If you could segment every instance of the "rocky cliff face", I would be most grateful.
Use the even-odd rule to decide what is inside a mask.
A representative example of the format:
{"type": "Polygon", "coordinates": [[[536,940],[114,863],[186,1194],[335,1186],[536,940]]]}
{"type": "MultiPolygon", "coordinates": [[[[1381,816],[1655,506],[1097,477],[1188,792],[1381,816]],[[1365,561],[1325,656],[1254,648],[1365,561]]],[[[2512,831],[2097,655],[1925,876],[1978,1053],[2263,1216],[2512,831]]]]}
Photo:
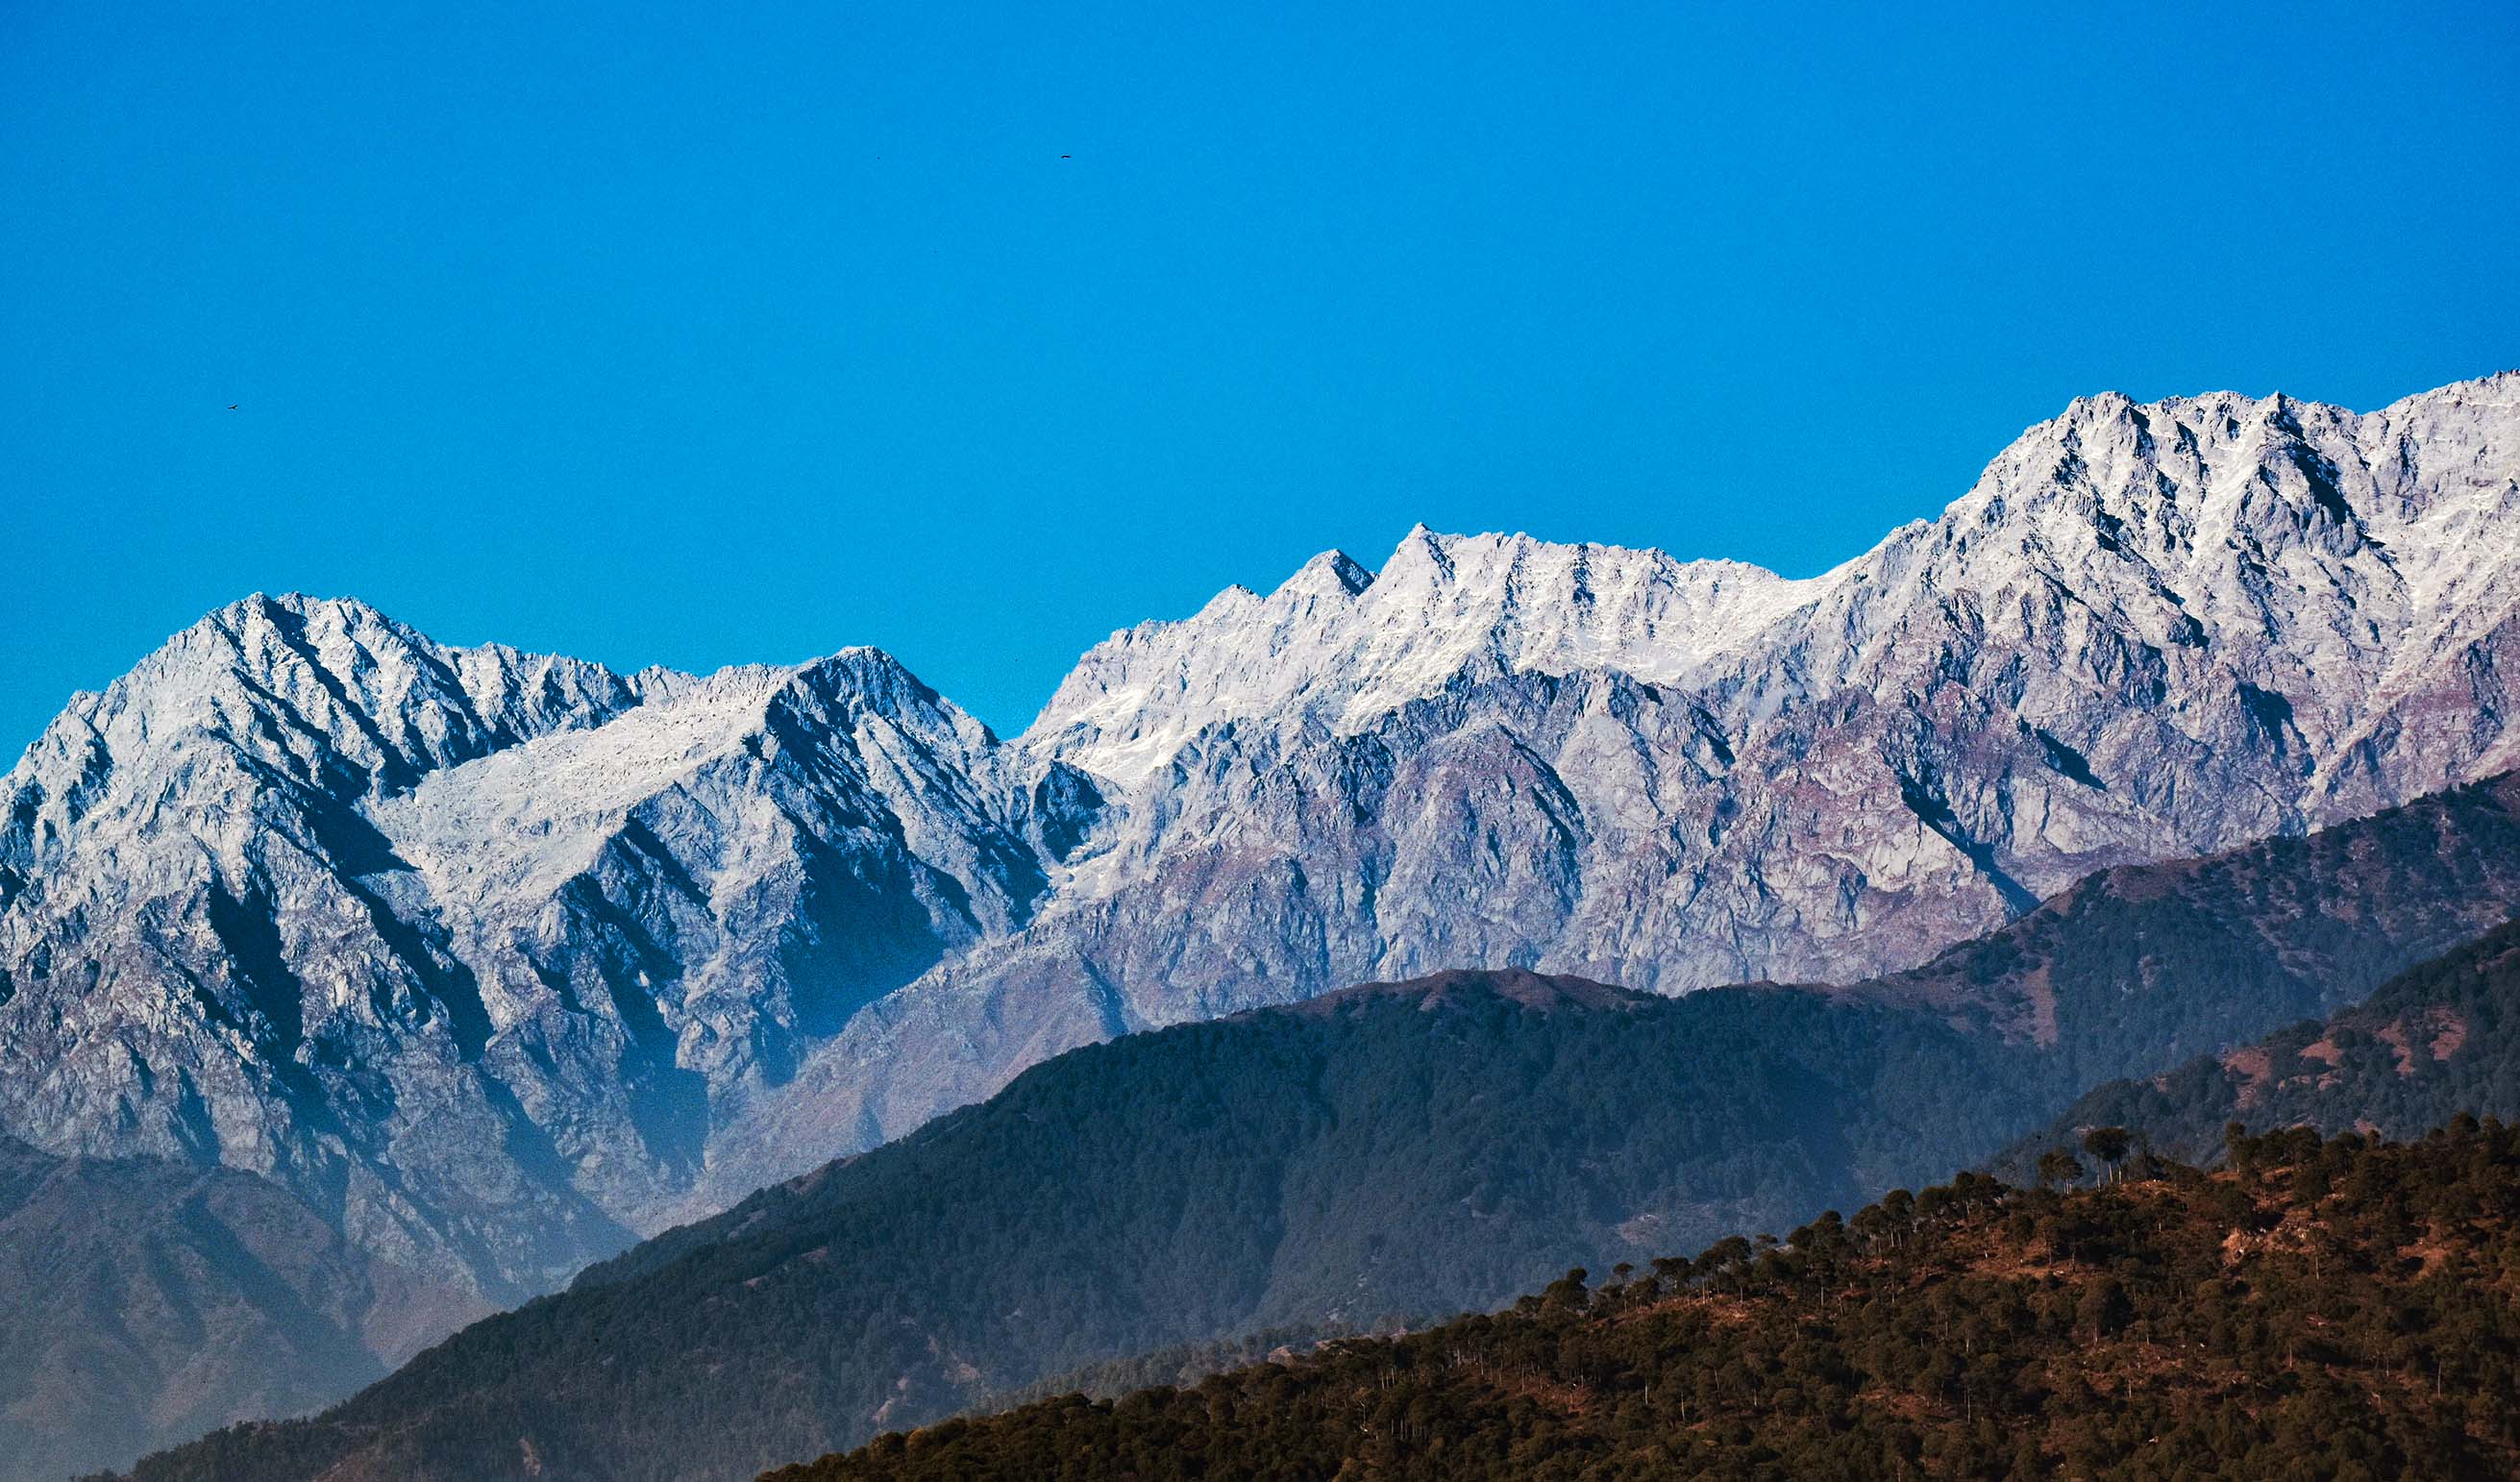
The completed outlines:
{"type": "Polygon", "coordinates": [[[848,1026],[745,1145],[784,1146],[869,1123],[893,1131],[996,1086],[997,1069],[1101,1035],[1465,964],[1534,966],[1671,993],[1736,979],[1848,981],[1915,965],[2095,871],[2315,828],[2511,766],[2520,589],[2520,374],[2423,394],[2367,416],[2288,399],[2085,400],[2021,436],[1940,519],[1905,526],[1860,560],[1810,581],[1646,552],[1414,531],[1377,574],[1328,555],[1267,597],[1230,590],[1190,620],[1134,628],[1088,653],[1018,745],[1092,775],[1109,801],[1029,929],[948,963],[848,1026]]]}
{"type": "Polygon", "coordinates": [[[101,696],[77,699],[0,785],[0,1128],[54,1151],[167,1153],[267,1173],[382,1256],[507,1301],[643,1233],[993,1091],[1026,1063],[1103,1036],[1460,966],[1532,966],[1671,992],[1745,977],[1849,980],[1914,965],[2094,870],[2297,831],[2512,766],[2520,588],[2520,376],[2500,376],[2361,414],[2280,398],[2089,399],[2024,435],[1945,514],[1813,580],[1644,552],[1413,531],[1378,572],[1328,554],[1266,597],[1233,589],[1191,619],[1126,631],[1087,655],[1025,736],[1003,742],[878,652],[698,678],[436,645],[355,604],[259,598],[212,615],[101,696]]]}
{"type": "Polygon", "coordinates": [[[378,1253],[513,1301],[627,1240],[690,1187],[724,1109],[784,1079],[861,1006],[975,942],[1018,929],[1044,882],[991,737],[882,655],[860,650],[798,668],[621,676],[572,661],[438,646],[354,603],[257,598],[211,615],[103,694],[74,701],[0,788],[0,1124],[54,1151],[177,1155],[273,1176],[378,1253]]]}

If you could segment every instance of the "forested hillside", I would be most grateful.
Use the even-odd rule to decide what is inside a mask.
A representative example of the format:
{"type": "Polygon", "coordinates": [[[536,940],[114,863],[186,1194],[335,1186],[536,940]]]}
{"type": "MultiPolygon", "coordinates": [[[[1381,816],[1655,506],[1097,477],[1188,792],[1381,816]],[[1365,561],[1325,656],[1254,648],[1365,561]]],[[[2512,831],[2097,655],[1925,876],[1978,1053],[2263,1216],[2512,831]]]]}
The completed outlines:
{"type": "Polygon", "coordinates": [[[1071,1397],[881,1439],[858,1453],[773,1472],[768,1482],[978,1482],[1362,1477],[1448,1479],[2033,1477],[2341,1478],[2510,1476],[2520,1457],[2520,1132],[2464,1118],[2448,1133],[2409,1145],[2295,1132],[2240,1142],[2233,1171],[2209,1176],[2182,1166],[2071,1191],[2013,1189],[1977,1175],[1805,1226],[1777,1246],[1737,1239],[1596,1285],[1578,1271],[1508,1310],[1392,1339],[1337,1341],[1314,1353],[1106,1403],[1071,1397]]]}
{"type": "Polygon", "coordinates": [[[1970,1039],[1928,1017],[1789,991],[1737,989],[1664,1001],[1571,979],[1469,973],[1346,992],[1297,1008],[1120,1040],[1029,1071],[999,1098],[894,1145],[759,1195],[727,1215],[592,1271],[570,1291],[477,1325],[315,1421],[237,1428],[140,1466],[144,1478],[368,1476],[733,1477],[954,1410],[1096,1362],[1266,1328],[1437,1319],[1502,1302],[1536,1279],[1580,1261],[1642,1260],[1741,1228],[1778,1228],[1865,1189],[1921,1180],[1986,1124],[2026,1118],[2012,1048],[1970,1039]]]}
{"type": "Polygon", "coordinates": [[[2081,1129],[2107,1124],[2132,1128],[2165,1155],[2199,1161],[2220,1155],[2226,1124],[2315,1127],[2329,1133],[2358,1130],[2404,1138],[2463,1111],[2520,1118],[2520,922],[2399,975],[2363,1004],[2324,1019],[2303,1021],[2252,1045],[2194,1058],[2157,1077],[2109,1083],[2087,1094],[2045,1134],[2026,1140],[2008,1156],[2006,1167],[2025,1168],[2048,1146],[2073,1144],[2081,1129]]]}
{"type": "Polygon", "coordinates": [[[2280,838],[2200,859],[2112,870],[2085,878],[2006,928],[1950,949],[1920,968],[1841,991],[1871,1001],[1910,1004],[2050,1052],[2048,1073],[2076,1089],[2166,1067],[2253,1039],[2277,1026],[2358,1005],[2392,976],[2501,926],[2520,903],[2520,774],[2507,774],[2306,836],[2280,838]]]}

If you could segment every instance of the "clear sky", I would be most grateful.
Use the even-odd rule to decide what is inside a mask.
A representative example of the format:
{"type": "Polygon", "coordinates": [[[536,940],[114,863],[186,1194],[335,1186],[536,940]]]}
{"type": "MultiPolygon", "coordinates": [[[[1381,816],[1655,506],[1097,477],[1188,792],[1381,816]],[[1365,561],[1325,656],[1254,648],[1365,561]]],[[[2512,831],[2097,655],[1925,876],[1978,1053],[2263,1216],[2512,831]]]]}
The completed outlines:
{"type": "Polygon", "coordinates": [[[1921,19],[1903,6],[785,4],[115,4],[8,0],[0,15],[0,744],[12,757],[74,688],[101,686],[200,613],[256,589],[359,595],[433,635],[698,668],[879,644],[1003,731],[1019,730],[1079,651],[1119,625],[1191,611],[1229,581],[1266,588],[1326,547],[1377,564],[1412,523],[1643,545],[1816,572],[1953,499],[2009,437],[2082,392],[2287,391],[2361,407],[2520,363],[2520,6],[1992,6],[1921,19]]]}

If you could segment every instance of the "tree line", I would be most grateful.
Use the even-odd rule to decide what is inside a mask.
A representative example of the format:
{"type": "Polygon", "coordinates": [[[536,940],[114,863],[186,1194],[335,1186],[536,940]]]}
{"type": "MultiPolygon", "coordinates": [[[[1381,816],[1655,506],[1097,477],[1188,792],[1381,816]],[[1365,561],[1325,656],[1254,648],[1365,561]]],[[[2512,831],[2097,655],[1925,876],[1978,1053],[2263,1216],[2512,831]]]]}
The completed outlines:
{"type": "Polygon", "coordinates": [[[1074,1395],[878,1439],[862,1450],[769,1474],[777,1482],[989,1482],[993,1479],[1356,1478],[2393,1477],[2512,1476],[2520,1464],[2520,1128],[2464,1116],[2409,1144],[2296,1128],[2257,1136],[2230,1125],[2215,1172],[2162,1158],[2129,1128],[2092,1128],[2027,1188],[1978,1173],[1810,1222],[1781,1238],[1731,1235],[1698,1252],[1609,1272],[1573,1271],[1507,1310],[1390,1338],[1332,1340],[1308,1353],[1104,1402],[1074,1395]]]}

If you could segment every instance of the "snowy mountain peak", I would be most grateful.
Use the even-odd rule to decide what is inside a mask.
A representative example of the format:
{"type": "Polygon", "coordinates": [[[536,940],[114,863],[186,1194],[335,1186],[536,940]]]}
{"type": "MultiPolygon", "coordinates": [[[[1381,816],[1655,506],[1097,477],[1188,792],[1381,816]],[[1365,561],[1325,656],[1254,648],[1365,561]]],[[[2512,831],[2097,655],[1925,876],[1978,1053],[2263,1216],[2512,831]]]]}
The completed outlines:
{"type": "Polygon", "coordinates": [[[2092,870],[2295,831],[2520,764],[2520,376],[2501,375],[2358,413],[2285,397],[2084,398],[2018,436],[1950,507],[1814,578],[1646,550],[1411,528],[1378,570],[1325,551],[1265,593],[1230,587],[1190,617],[1122,630],[1086,653],[1025,735],[1006,743],[878,650],[699,676],[434,643],[358,603],[258,596],[204,617],[101,694],[75,699],[0,785],[0,1131],[59,1151],[172,1153],[272,1173],[374,1250],[511,1298],[627,1237],[987,1093],[1032,1060],[1108,1034],[1459,966],[1524,966],[1672,992],[1742,978],[1846,979],[1915,963],[2092,870]]]}
{"type": "Polygon", "coordinates": [[[1649,679],[1673,680],[1722,653],[1820,589],[1729,560],[1681,562],[1658,551],[1551,544],[1523,535],[1443,535],[1419,525],[1410,531],[1377,574],[1335,552],[1315,559],[1267,598],[1218,599],[1191,619],[1129,629],[1086,654],[1024,738],[1025,743],[1125,786],[1148,779],[1199,732],[1217,724],[1266,717],[1292,727],[1315,721],[1351,730],[1403,704],[1436,695],[1463,674],[1612,668],[1649,679]]]}
{"type": "Polygon", "coordinates": [[[1330,550],[1314,557],[1272,593],[1272,598],[1343,596],[1352,598],[1362,594],[1374,582],[1375,574],[1343,552],[1330,550]]]}
{"type": "Polygon", "coordinates": [[[0,892],[12,871],[22,878],[65,848],[81,827],[138,831],[162,840],[158,823],[255,815],[260,799],[288,790],[345,803],[403,792],[430,772],[553,732],[591,727],[640,702],[637,687],[599,665],[493,645],[465,650],[441,646],[356,601],[257,594],[209,613],[172,638],[102,693],[78,695],[0,783],[0,892]]]}
{"type": "Polygon", "coordinates": [[[2060,591],[2144,645],[2176,651],[2224,641],[2258,654],[2289,692],[2335,663],[2377,685],[2445,639],[2438,599],[2508,580],[2510,541],[2477,539],[2513,505],[2511,428],[2520,377],[2507,374],[2408,398],[2371,415],[2294,398],[2219,392],[2142,404],[2118,391],[2077,398],[2058,416],[2024,430],[1938,518],[1902,527],[1868,554],[1819,577],[1796,581],[1734,561],[1679,561],[1659,551],[1548,543],[1522,534],[1447,535],[1416,525],[1376,574],[1333,552],[1315,559],[1266,598],[1234,587],[1188,620],[1131,628],[1088,653],[1026,734],[1025,742],[1127,788],[1148,782],[1202,731],[1230,723],[1355,731],[1467,675],[1616,671],[1658,686],[1711,681],[1724,674],[1781,702],[1776,655],[1790,652],[1838,684],[1882,658],[1923,603],[2048,605],[2060,591]]]}

